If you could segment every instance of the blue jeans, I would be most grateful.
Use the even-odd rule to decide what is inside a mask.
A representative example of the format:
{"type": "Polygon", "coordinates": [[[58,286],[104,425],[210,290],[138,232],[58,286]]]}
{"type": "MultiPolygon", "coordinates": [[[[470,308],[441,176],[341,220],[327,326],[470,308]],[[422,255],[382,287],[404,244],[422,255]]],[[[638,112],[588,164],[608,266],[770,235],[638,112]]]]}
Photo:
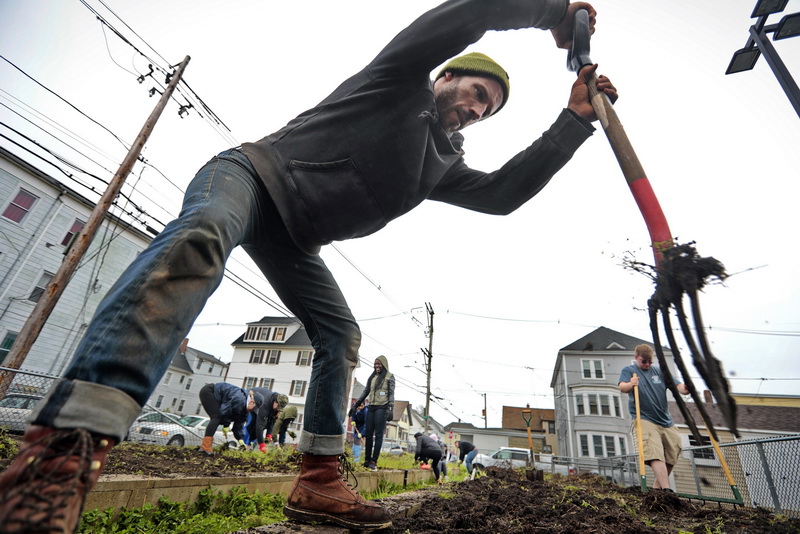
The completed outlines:
{"type": "Polygon", "coordinates": [[[474,449],[468,453],[465,457],[465,463],[469,474],[473,473],[472,472],[472,462],[477,455],[478,453],[478,449],[474,449]]]}
{"type": "Polygon", "coordinates": [[[273,202],[249,161],[239,149],[230,149],[213,158],[197,174],[188,187],[180,215],[129,266],[102,301],[63,378],[57,382],[33,415],[33,423],[58,428],[79,428],[122,439],[159,382],[202,308],[222,280],[225,263],[234,248],[241,245],[250,255],[288,309],[304,324],[315,351],[305,405],[304,427],[298,449],[318,456],[344,453],[344,422],[347,405],[346,397],[361,340],[360,330],[334,278],[320,257],[303,253],[292,241],[273,202]]]}
{"type": "Polygon", "coordinates": [[[386,425],[387,405],[370,405],[366,415],[365,446],[365,465],[371,462],[377,463],[378,458],[380,454],[386,425]]]}

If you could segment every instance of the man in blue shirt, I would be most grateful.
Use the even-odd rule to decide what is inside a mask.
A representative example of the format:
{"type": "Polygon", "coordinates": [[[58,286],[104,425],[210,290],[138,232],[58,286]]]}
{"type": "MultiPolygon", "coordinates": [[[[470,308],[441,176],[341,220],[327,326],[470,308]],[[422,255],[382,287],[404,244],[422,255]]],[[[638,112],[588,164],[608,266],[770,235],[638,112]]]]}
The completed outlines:
{"type": "MultiPolygon", "coordinates": [[[[639,386],[639,395],[644,462],[653,470],[655,477],[654,488],[670,490],[669,476],[680,455],[680,434],[675,427],[668,409],[666,394],[667,386],[659,367],[652,367],[654,349],[645,343],[635,347],[635,363],[622,369],[618,383],[620,391],[629,394],[629,409],[632,419],[636,420],[636,409],[633,388],[639,386]]],[[[689,394],[684,383],[677,383],[677,389],[683,395],[689,394]]],[[[637,440],[635,423],[633,429],[633,438],[637,440]]]]}

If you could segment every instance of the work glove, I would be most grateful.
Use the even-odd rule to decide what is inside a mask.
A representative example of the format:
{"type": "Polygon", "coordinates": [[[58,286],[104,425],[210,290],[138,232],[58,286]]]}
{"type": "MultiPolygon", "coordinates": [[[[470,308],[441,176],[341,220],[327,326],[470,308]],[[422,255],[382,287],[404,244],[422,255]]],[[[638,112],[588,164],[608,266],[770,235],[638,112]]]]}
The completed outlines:
{"type": "Polygon", "coordinates": [[[239,439],[238,442],[238,446],[239,450],[248,450],[248,447],[242,439],[239,439]]]}
{"type": "Polygon", "coordinates": [[[287,432],[289,436],[293,439],[297,438],[296,437],[296,433],[294,431],[290,430],[287,432]]]}
{"type": "Polygon", "coordinates": [[[230,432],[230,428],[228,427],[223,427],[222,430],[225,439],[228,439],[228,433],[230,432]]]}
{"type": "Polygon", "coordinates": [[[266,443],[263,443],[259,444],[259,449],[262,453],[266,453],[267,451],[267,447],[266,443]]]}
{"type": "Polygon", "coordinates": [[[387,410],[386,415],[386,419],[387,421],[391,421],[394,419],[393,414],[393,408],[392,410],[391,408],[387,410]]]}
{"type": "Polygon", "coordinates": [[[267,434],[266,437],[266,441],[267,443],[272,442],[273,438],[274,437],[270,434],[267,434]]]}

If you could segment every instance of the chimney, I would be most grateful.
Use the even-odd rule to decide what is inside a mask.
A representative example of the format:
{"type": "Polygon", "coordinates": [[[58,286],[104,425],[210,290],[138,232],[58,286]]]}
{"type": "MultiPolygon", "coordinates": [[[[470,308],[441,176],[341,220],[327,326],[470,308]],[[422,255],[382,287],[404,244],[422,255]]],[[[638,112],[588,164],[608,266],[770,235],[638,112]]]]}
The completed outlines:
{"type": "Polygon", "coordinates": [[[187,338],[185,338],[181,345],[179,350],[180,354],[185,355],[188,345],[189,339],[187,338]]]}
{"type": "Polygon", "coordinates": [[[705,403],[710,404],[714,404],[713,398],[711,393],[710,390],[704,390],[703,393],[705,403]]]}

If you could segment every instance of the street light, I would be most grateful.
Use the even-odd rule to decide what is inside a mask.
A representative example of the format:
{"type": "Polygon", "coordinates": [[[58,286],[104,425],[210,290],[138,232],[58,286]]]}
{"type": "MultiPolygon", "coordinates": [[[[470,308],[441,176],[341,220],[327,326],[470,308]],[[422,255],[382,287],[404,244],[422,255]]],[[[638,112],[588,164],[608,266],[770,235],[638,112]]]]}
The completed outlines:
{"type": "Polygon", "coordinates": [[[725,74],[730,74],[752,70],[762,53],[799,117],[800,115],[800,89],[794,80],[769,39],[768,34],[773,32],[773,40],[779,40],[800,35],[800,13],[795,13],[784,16],[778,24],[766,25],[769,15],[783,11],[789,0],[758,0],[750,18],[757,18],[755,24],[750,27],[748,40],[744,48],[738,50],[734,53],[725,74]]]}

